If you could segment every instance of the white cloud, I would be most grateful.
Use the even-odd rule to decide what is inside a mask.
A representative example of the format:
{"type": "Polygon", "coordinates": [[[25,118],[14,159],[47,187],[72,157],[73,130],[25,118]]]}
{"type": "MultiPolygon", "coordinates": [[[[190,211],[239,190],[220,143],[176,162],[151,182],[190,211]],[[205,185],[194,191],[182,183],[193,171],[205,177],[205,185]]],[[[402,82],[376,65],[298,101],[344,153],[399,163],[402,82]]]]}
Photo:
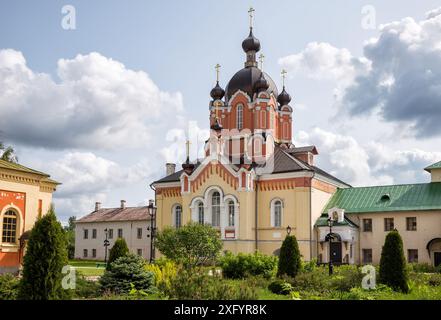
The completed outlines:
{"type": "Polygon", "coordinates": [[[139,147],[151,142],[161,132],[176,125],[180,120],[179,115],[183,109],[182,95],[178,92],[172,93],[161,91],[145,72],[127,69],[123,64],[95,52],[85,55],[78,55],[72,59],[59,59],[57,69],[58,81],[53,80],[49,74],[37,73],[29,69],[21,52],[10,49],[0,50],[0,129],[7,139],[22,144],[47,148],[96,148],[139,147]]]}
{"type": "Polygon", "coordinates": [[[362,145],[352,137],[334,133],[319,128],[315,128],[309,133],[302,131],[296,136],[296,145],[316,145],[320,154],[316,157],[318,166],[346,182],[355,186],[378,185],[404,183],[429,182],[428,174],[423,170],[427,165],[441,160],[441,152],[428,152],[417,149],[407,150],[393,150],[377,142],[372,142],[362,145]]]}

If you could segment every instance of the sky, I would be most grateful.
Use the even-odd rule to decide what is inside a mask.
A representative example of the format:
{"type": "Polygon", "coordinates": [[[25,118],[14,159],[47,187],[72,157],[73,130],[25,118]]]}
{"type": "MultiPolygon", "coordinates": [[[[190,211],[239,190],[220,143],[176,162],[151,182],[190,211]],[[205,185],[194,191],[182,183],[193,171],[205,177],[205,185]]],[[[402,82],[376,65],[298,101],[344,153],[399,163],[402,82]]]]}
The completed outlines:
{"type": "Polygon", "coordinates": [[[144,205],[154,196],[149,184],[165,175],[165,162],[183,161],[187,128],[192,127],[192,158],[201,157],[202,142],[207,134],[209,93],[215,82],[215,64],[221,64],[220,83],[224,88],[235,72],[242,68],[245,57],[240,44],[248,34],[248,7],[255,7],[254,34],[260,40],[265,58],[265,70],[280,87],[280,69],[289,71],[285,86],[292,97],[294,143],[299,146],[313,144],[319,149],[316,165],[355,186],[428,182],[430,177],[422,168],[441,159],[441,12],[439,1],[270,1],[196,1],[42,0],[38,1],[6,0],[0,3],[0,140],[14,147],[21,164],[46,172],[62,183],[54,195],[54,204],[60,220],[65,222],[70,215],[80,217],[91,212],[96,201],[101,201],[104,207],[116,207],[123,198],[129,206],[144,205]]]}

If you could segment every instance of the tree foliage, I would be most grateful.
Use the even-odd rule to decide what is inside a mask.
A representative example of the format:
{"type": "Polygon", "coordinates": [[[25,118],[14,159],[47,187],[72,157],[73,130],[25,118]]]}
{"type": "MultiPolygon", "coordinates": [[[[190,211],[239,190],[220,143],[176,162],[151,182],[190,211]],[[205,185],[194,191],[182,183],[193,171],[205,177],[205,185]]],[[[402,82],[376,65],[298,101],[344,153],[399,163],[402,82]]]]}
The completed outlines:
{"type": "Polygon", "coordinates": [[[122,238],[118,238],[115,242],[109,253],[109,257],[106,269],[109,270],[111,269],[111,264],[119,258],[125,256],[129,254],[129,250],[126,241],[122,238]]]}
{"type": "Polygon", "coordinates": [[[68,225],[64,227],[66,238],[67,244],[68,258],[70,259],[74,259],[75,249],[75,226],[76,218],[75,216],[71,216],[68,220],[68,225]]]}
{"type": "Polygon", "coordinates": [[[0,159],[3,160],[14,163],[18,163],[18,159],[12,146],[5,146],[1,141],[0,143],[0,159]]]}
{"type": "Polygon", "coordinates": [[[292,277],[295,277],[301,268],[301,260],[300,253],[297,241],[295,235],[287,235],[284,241],[280,250],[279,261],[278,266],[278,270],[277,274],[279,277],[285,275],[292,277]]]}
{"type": "Polygon", "coordinates": [[[403,250],[403,244],[402,239],[398,231],[395,230],[388,233],[385,240],[385,243],[382,249],[379,274],[379,281],[384,284],[387,285],[396,291],[401,291],[405,293],[409,292],[408,279],[408,275],[406,266],[406,262],[403,250]]]}
{"type": "Polygon", "coordinates": [[[185,267],[192,268],[196,266],[205,264],[216,260],[221,250],[223,245],[218,234],[217,230],[210,226],[192,222],[177,229],[169,227],[158,233],[155,244],[156,248],[164,255],[171,260],[184,265],[185,267]]]}
{"type": "Polygon", "coordinates": [[[19,298],[27,300],[46,300],[67,299],[70,295],[69,290],[62,289],[62,268],[68,264],[66,245],[66,239],[61,225],[57,220],[53,207],[51,207],[48,213],[38,220],[35,224],[31,232],[27,246],[26,256],[24,256],[23,273],[19,291],[19,298]]]}

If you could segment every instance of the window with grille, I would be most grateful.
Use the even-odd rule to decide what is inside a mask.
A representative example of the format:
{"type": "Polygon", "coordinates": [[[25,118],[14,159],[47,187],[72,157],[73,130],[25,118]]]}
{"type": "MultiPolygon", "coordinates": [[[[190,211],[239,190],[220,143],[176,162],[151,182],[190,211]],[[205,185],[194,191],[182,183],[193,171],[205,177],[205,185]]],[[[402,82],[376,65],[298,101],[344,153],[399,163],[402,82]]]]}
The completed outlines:
{"type": "Polygon", "coordinates": [[[137,254],[138,256],[142,256],[143,252],[143,250],[141,249],[137,249],[137,254]]]}
{"type": "Polygon", "coordinates": [[[123,238],[123,229],[118,229],[118,238],[123,238]]]}
{"type": "Polygon", "coordinates": [[[142,239],[142,228],[137,228],[137,237],[138,239],[142,239]]]}
{"type": "Polygon", "coordinates": [[[175,227],[177,228],[181,227],[182,221],[182,207],[179,205],[175,207],[174,217],[175,219],[175,227]]]}
{"type": "Polygon", "coordinates": [[[407,217],[406,219],[407,231],[416,231],[417,229],[417,221],[416,217],[407,217]]]}
{"type": "Polygon", "coordinates": [[[92,231],[92,239],[96,239],[97,237],[97,231],[98,230],[94,229],[92,231]]]}
{"type": "Polygon", "coordinates": [[[198,205],[198,221],[200,224],[204,224],[204,207],[202,202],[199,202],[198,205]]]}
{"type": "Polygon", "coordinates": [[[83,232],[83,237],[84,239],[88,239],[88,229],[84,229],[83,232]]]}
{"type": "Polygon", "coordinates": [[[243,128],[243,107],[240,103],[237,107],[237,128],[238,130],[242,130],[243,128]]]}
{"type": "Polygon", "coordinates": [[[234,202],[230,200],[228,203],[228,226],[233,227],[235,226],[235,207],[234,202]]]}
{"type": "Polygon", "coordinates": [[[220,195],[217,191],[213,193],[212,198],[212,226],[217,227],[221,226],[220,225],[220,195]]]}
{"type": "Polygon", "coordinates": [[[2,242],[7,243],[16,243],[17,223],[17,213],[11,210],[9,210],[4,214],[3,221],[3,227],[2,242]]]}
{"type": "Polygon", "coordinates": [[[108,232],[108,239],[113,239],[113,229],[109,229],[108,232]]]}
{"type": "Polygon", "coordinates": [[[393,231],[394,229],[394,218],[385,218],[384,221],[385,231],[393,231]]]}
{"type": "Polygon", "coordinates": [[[372,232],[372,219],[363,219],[363,232],[372,232]]]}
{"type": "Polygon", "coordinates": [[[372,249],[362,249],[362,255],[363,263],[367,264],[368,263],[372,263],[372,249]]]}
{"type": "Polygon", "coordinates": [[[96,258],[97,253],[96,255],[96,249],[92,249],[92,257],[95,258],[96,258]]]}
{"type": "Polygon", "coordinates": [[[83,257],[86,258],[88,257],[88,250],[87,249],[83,249],[83,257]]]}
{"type": "Polygon", "coordinates": [[[418,250],[416,249],[408,249],[408,262],[411,263],[417,263],[418,261],[418,250]]]}
{"type": "Polygon", "coordinates": [[[274,203],[274,208],[273,227],[281,227],[282,223],[282,203],[280,200],[276,200],[274,203]]]}

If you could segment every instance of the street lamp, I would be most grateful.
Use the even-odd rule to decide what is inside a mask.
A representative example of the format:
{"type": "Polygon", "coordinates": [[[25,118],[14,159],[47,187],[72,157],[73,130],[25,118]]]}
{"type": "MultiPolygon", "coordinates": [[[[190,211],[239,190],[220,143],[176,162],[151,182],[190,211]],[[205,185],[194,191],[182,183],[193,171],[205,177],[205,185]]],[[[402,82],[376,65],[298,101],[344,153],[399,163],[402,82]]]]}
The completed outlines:
{"type": "Polygon", "coordinates": [[[329,275],[332,275],[333,273],[332,255],[331,243],[332,241],[332,228],[334,220],[333,221],[332,216],[329,216],[328,221],[327,219],[328,225],[330,230],[328,235],[329,247],[329,275]]]}
{"type": "Polygon", "coordinates": [[[104,242],[105,252],[105,261],[104,261],[106,265],[107,268],[107,251],[108,247],[110,244],[109,240],[108,239],[108,230],[107,228],[103,231],[105,231],[105,238],[104,242]]]}
{"type": "Polygon", "coordinates": [[[292,228],[288,225],[287,229],[286,227],[287,235],[289,236],[292,230],[292,228]]]}
{"type": "Polygon", "coordinates": [[[157,208],[154,204],[154,200],[149,200],[148,211],[149,216],[150,214],[150,223],[151,221],[150,227],[147,227],[147,231],[150,231],[150,235],[147,235],[147,237],[150,237],[150,262],[151,264],[154,260],[155,256],[154,239],[156,235],[156,214],[157,208]]]}

